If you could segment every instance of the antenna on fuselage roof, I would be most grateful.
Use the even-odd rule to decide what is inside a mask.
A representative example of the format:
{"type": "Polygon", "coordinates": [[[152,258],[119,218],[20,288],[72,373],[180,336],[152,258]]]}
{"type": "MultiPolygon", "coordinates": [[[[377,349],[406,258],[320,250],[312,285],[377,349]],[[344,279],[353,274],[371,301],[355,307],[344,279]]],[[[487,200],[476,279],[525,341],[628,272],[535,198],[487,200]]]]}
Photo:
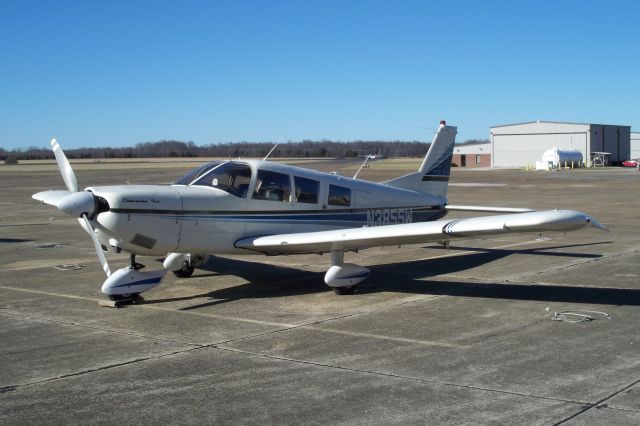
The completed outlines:
{"type": "Polygon", "coordinates": [[[267,159],[280,143],[282,141],[278,141],[274,146],[263,159],[263,161],[266,161],[267,159]]]}
{"type": "Polygon", "coordinates": [[[364,167],[367,162],[371,157],[371,154],[370,154],[366,156],[364,161],[360,167],[355,174],[354,173],[353,179],[356,179],[357,177],[357,176],[364,167]]]}

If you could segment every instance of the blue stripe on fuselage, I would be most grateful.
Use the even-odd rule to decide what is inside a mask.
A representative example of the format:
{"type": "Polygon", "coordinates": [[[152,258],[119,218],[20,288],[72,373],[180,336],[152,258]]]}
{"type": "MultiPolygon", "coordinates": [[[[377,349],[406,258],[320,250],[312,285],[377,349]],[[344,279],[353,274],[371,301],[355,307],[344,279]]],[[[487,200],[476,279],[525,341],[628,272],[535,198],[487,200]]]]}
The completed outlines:
{"type": "MultiPolygon", "coordinates": [[[[200,221],[204,220],[219,221],[237,221],[257,223],[279,223],[337,225],[348,227],[358,227],[368,224],[368,216],[366,211],[360,211],[351,213],[336,213],[326,212],[298,214],[262,214],[258,215],[246,214],[232,215],[218,214],[188,215],[182,216],[183,221],[200,221]]],[[[412,214],[412,219],[411,223],[426,222],[439,219],[444,216],[446,212],[442,210],[414,210],[412,214]]],[[[375,224],[377,225],[395,224],[405,222],[390,222],[388,223],[375,224]]]]}

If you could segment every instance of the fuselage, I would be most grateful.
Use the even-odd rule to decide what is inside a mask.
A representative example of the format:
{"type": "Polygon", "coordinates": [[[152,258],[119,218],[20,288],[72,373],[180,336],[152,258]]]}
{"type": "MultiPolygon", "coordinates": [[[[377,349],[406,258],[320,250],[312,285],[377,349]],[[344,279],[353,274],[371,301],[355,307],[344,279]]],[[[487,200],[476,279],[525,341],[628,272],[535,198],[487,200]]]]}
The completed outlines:
{"type": "Polygon", "coordinates": [[[359,227],[430,221],[445,216],[445,199],[418,192],[272,162],[251,160],[211,163],[195,170],[173,185],[132,185],[91,187],[86,189],[106,202],[107,208],[94,218],[99,240],[106,246],[138,254],[163,255],[170,252],[212,254],[251,253],[245,249],[236,248],[234,243],[242,238],[282,233],[308,232],[359,227]]]}

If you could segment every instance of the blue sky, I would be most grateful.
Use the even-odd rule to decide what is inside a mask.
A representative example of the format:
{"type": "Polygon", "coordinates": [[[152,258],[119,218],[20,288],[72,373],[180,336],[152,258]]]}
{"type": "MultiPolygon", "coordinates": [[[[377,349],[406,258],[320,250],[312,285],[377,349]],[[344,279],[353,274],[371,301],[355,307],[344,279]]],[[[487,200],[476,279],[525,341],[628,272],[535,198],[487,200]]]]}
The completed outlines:
{"type": "Polygon", "coordinates": [[[639,131],[640,71],[640,2],[636,1],[298,1],[63,1],[1,0],[0,9],[0,147],[8,149],[47,145],[50,138],[56,136],[65,148],[85,146],[129,146],[142,141],[176,139],[200,144],[233,141],[265,141],[315,139],[350,140],[362,139],[427,140],[441,118],[459,127],[458,141],[488,137],[490,125],[536,120],[545,120],[626,124],[639,131]]]}

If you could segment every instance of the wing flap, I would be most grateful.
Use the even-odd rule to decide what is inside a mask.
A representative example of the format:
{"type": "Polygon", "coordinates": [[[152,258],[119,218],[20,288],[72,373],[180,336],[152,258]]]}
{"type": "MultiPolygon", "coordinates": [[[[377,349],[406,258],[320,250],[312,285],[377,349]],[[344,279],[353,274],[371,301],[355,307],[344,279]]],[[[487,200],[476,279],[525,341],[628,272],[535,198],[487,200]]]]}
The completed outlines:
{"type": "Polygon", "coordinates": [[[522,213],[533,212],[536,210],[525,208],[517,208],[501,207],[479,206],[455,205],[448,205],[444,208],[451,211],[459,211],[482,212],[505,213],[522,213]]]}
{"type": "Polygon", "coordinates": [[[453,220],[443,220],[428,222],[345,229],[315,232],[272,235],[245,238],[237,241],[234,246],[273,255],[327,252],[334,250],[353,250],[379,246],[386,246],[448,240],[454,238],[492,235],[515,232],[564,232],[576,230],[591,224],[601,227],[599,223],[586,214],[578,211],[554,210],[453,220]]]}

